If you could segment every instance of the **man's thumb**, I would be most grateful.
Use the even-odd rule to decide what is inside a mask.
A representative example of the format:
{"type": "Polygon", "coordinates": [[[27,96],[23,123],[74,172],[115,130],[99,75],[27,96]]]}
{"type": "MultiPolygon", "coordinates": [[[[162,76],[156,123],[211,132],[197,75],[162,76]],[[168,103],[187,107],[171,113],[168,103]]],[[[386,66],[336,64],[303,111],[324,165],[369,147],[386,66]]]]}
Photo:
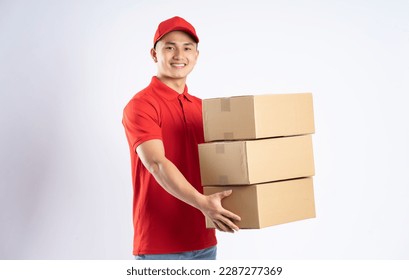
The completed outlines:
{"type": "Polygon", "coordinates": [[[223,191],[221,194],[221,197],[222,199],[226,197],[231,195],[232,194],[232,190],[225,190],[227,191],[223,191]]]}

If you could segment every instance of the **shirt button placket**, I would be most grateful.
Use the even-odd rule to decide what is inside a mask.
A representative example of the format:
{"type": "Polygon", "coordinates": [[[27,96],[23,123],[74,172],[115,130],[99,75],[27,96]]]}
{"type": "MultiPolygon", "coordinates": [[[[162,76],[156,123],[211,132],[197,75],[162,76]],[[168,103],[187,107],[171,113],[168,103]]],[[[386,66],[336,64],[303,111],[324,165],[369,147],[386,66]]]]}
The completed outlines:
{"type": "Polygon", "coordinates": [[[178,99],[180,105],[182,110],[183,118],[185,125],[187,122],[186,115],[184,105],[184,101],[183,103],[184,96],[183,94],[179,94],[178,99]]]}

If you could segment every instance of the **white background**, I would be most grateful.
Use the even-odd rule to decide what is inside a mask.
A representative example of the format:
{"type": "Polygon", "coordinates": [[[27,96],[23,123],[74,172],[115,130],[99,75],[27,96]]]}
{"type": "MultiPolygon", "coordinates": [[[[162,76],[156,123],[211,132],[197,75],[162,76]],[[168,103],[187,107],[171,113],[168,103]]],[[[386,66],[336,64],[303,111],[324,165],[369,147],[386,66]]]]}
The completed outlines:
{"type": "Polygon", "coordinates": [[[202,98],[250,94],[312,92],[314,97],[316,132],[313,138],[316,169],[315,190],[317,218],[259,230],[241,231],[235,234],[219,234],[219,259],[409,259],[409,114],[407,110],[409,89],[409,1],[363,1],[353,0],[331,1],[213,1],[140,1],[122,0],[46,1],[0,0],[0,259],[132,259],[131,178],[128,148],[121,121],[123,107],[134,94],[148,84],[156,69],[148,54],[158,22],[176,15],[184,17],[195,26],[201,40],[198,65],[188,80],[190,92],[202,98]]]}

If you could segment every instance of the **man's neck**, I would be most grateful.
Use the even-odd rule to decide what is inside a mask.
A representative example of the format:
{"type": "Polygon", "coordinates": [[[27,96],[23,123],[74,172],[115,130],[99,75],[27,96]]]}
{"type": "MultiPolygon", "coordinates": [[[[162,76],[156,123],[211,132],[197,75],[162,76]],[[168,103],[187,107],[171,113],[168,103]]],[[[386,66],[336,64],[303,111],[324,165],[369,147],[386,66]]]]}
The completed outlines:
{"type": "Polygon", "coordinates": [[[158,75],[157,78],[166,85],[180,94],[184,92],[185,87],[186,83],[186,78],[182,79],[174,79],[168,78],[161,76],[158,75]]]}

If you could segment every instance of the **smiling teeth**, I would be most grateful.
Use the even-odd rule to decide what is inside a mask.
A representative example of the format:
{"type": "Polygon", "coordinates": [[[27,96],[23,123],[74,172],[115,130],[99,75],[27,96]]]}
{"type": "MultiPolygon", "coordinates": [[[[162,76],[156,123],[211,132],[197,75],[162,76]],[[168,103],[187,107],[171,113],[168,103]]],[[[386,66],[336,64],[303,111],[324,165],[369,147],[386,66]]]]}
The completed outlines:
{"type": "Polygon", "coordinates": [[[185,66],[185,64],[171,64],[174,66],[180,67],[185,66]]]}

